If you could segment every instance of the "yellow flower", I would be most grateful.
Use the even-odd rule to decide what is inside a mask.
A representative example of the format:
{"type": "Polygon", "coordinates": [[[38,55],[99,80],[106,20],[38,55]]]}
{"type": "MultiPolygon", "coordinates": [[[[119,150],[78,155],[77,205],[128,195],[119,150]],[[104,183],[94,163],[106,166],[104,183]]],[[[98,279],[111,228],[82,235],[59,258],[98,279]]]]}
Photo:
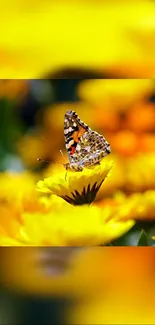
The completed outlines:
{"type": "Polygon", "coordinates": [[[60,198],[60,206],[48,213],[24,213],[22,216],[23,223],[22,221],[12,234],[7,232],[8,225],[4,223],[3,228],[5,232],[1,232],[0,241],[0,246],[67,246],[89,246],[102,245],[108,243],[127,232],[134,224],[134,220],[127,220],[123,221],[116,216],[109,208],[101,209],[95,206],[89,206],[87,205],[75,207],[65,202],[60,198]]]}
{"type": "Polygon", "coordinates": [[[132,192],[137,191],[142,191],[155,188],[155,156],[154,152],[152,153],[140,153],[135,157],[130,157],[126,162],[124,168],[125,166],[125,172],[126,174],[124,186],[127,191],[131,191],[132,192]]]}
{"type": "Polygon", "coordinates": [[[91,169],[85,169],[81,172],[75,172],[67,171],[67,177],[65,177],[66,173],[65,171],[57,175],[53,175],[52,177],[45,178],[44,180],[37,183],[37,190],[45,194],[54,194],[62,198],[71,204],[76,205],[88,204],[92,203],[95,199],[96,195],[105,179],[108,175],[112,167],[113,163],[112,161],[107,164],[107,166],[103,159],[100,164],[95,167],[91,169]]]}
{"type": "Polygon", "coordinates": [[[116,192],[114,197],[110,199],[106,199],[101,201],[97,204],[97,206],[105,208],[105,207],[109,208],[114,215],[117,215],[117,218],[125,221],[126,220],[132,219],[137,220],[148,221],[155,220],[155,190],[149,190],[143,193],[136,193],[129,195],[131,196],[127,196],[122,192],[116,192]]]}
{"type": "Polygon", "coordinates": [[[24,212],[35,212],[39,211],[43,213],[48,212],[51,208],[51,200],[47,199],[47,197],[43,196],[39,198],[38,194],[36,191],[36,182],[38,178],[32,173],[27,172],[17,173],[11,173],[5,172],[0,174],[0,185],[1,189],[0,196],[0,214],[1,216],[5,215],[5,211],[7,210],[9,215],[13,215],[15,219],[21,220],[21,214],[24,212]]]}
{"type": "MultiPolygon", "coordinates": [[[[151,220],[155,220],[155,190],[149,190],[143,193],[138,193],[132,194],[128,199],[127,197],[125,201],[123,198],[124,202],[124,208],[122,203],[121,202],[122,207],[121,211],[124,211],[124,215],[129,216],[126,218],[133,218],[136,220],[144,220],[146,221],[151,220]],[[130,214],[129,212],[130,210],[130,214]]],[[[123,216],[120,211],[120,217],[123,218],[123,216]]]]}
{"type": "MultiPolygon", "coordinates": [[[[115,161],[115,165],[112,169],[110,178],[105,180],[104,186],[102,187],[97,196],[97,199],[102,199],[108,195],[115,194],[115,191],[120,190],[124,191],[126,193],[130,194],[137,192],[143,192],[148,190],[155,189],[155,154],[150,152],[145,154],[141,152],[135,156],[129,157],[122,157],[111,153],[111,158],[115,161]]],[[[112,143],[111,146],[112,148],[112,143]]]]}
{"type": "Polygon", "coordinates": [[[101,107],[103,111],[108,109],[112,111],[123,111],[128,109],[130,105],[131,105],[136,101],[140,99],[144,98],[144,96],[150,94],[153,89],[153,79],[125,79],[127,80],[122,79],[118,80],[119,79],[94,79],[92,80],[85,80],[80,83],[78,87],[78,91],[80,98],[84,100],[90,104],[97,104],[101,107]]]}
{"type": "MultiPolygon", "coordinates": [[[[115,162],[113,168],[112,168],[110,173],[110,177],[105,179],[104,186],[103,185],[97,195],[96,199],[98,200],[102,200],[102,199],[110,196],[110,197],[119,189],[123,188],[124,186],[126,174],[124,166],[124,159],[122,159],[118,156],[112,153],[111,154],[111,159],[115,162]]],[[[110,160],[110,154],[108,158],[107,156],[107,160],[110,160]]]]}
{"type": "Polygon", "coordinates": [[[121,218],[118,212],[113,209],[109,206],[101,207],[86,205],[85,203],[91,203],[95,198],[97,192],[102,183],[107,176],[112,167],[112,162],[106,165],[104,160],[101,164],[93,169],[86,169],[82,172],[78,173],[69,172],[65,181],[65,171],[57,176],[53,176],[38,184],[39,190],[45,193],[38,198],[34,191],[34,180],[29,174],[9,175],[5,172],[1,178],[1,187],[4,191],[3,196],[1,193],[0,212],[1,217],[0,222],[0,246],[83,246],[102,245],[110,242],[125,233],[134,225],[134,221],[121,218]],[[73,206],[79,204],[84,206],[73,206]],[[51,196],[52,192],[56,194],[51,196]],[[73,204],[68,204],[66,201],[73,204]]]}
{"type": "Polygon", "coordinates": [[[0,201],[10,201],[15,203],[15,201],[20,200],[26,199],[31,196],[31,198],[35,196],[35,183],[37,179],[35,175],[33,173],[27,172],[18,173],[14,172],[7,172],[7,171],[3,173],[0,173],[0,185],[1,189],[0,196],[0,201]]]}

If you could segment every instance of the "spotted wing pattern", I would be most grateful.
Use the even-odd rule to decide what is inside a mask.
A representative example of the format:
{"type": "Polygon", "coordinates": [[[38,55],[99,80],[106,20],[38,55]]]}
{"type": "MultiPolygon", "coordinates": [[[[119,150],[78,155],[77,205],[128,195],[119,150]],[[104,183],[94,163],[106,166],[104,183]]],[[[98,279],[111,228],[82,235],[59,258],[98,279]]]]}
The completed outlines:
{"type": "Polygon", "coordinates": [[[76,112],[72,111],[67,111],[65,115],[64,122],[64,128],[65,144],[68,155],[69,163],[66,167],[75,170],[79,171],[86,167],[90,167],[100,162],[102,158],[109,154],[111,151],[109,144],[104,137],[95,131],[92,130],[88,125],[81,121],[76,112]]]}

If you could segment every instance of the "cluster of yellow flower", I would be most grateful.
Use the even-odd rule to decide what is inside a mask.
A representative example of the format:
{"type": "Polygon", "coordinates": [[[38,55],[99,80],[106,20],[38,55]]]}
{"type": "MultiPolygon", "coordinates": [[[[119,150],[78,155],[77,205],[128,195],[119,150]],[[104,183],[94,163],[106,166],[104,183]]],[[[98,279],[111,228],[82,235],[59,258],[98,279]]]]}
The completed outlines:
{"type": "Polygon", "coordinates": [[[155,197],[155,191],[148,191],[143,194],[136,193],[128,197],[122,194],[110,199],[105,199],[90,205],[94,200],[99,189],[112,168],[112,162],[106,164],[102,162],[100,166],[96,167],[92,170],[85,170],[81,173],[68,172],[67,179],[65,179],[65,171],[53,176],[47,178],[43,181],[38,181],[36,189],[44,195],[38,196],[35,187],[36,178],[30,174],[14,175],[3,174],[1,177],[1,186],[0,209],[1,218],[0,225],[0,245],[5,246],[28,246],[82,246],[101,245],[109,243],[129,230],[135,223],[134,219],[154,219],[155,197]]]}
{"type": "Polygon", "coordinates": [[[102,163],[99,167],[76,174],[69,172],[65,181],[65,172],[38,182],[37,187],[38,191],[43,192],[44,195],[38,198],[35,192],[35,184],[30,175],[14,176],[9,176],[3,175],[1,181],[2,191],[0,208],[1,212],[0,233],[1,231],[0,242],[1,245],[7,245],[52,246],[84,246],[99,245],[107,243],[128,231],[134,224],[133,220],[124,220],[119,217],[119,213],[108,207],[103,208],[96,205],[90,206],[94,199],[101,185],[111,169],[112,164],[106,165],[102,163]],[[55,198],[54,194],[59,197],[55,198]]]}
{"type": "Polygon", "coordinates": [[[154,136],[152,132],[155,128],[154,121],[154,104],[149,104],[148,98],[152,93],[154,84],[152,80],[134,80],[91,80],[83,81],[79,84],[78,91],[81,101],[75,104],[66,103],[47,108],[44,112],[42,129],[28,139],[22,138],[18,144],[20,153],[25,162],[32,167],[36,162],[38,156],[43,158],[50,157],[51,161],[59,161],[58,154],[59,150],[63,145],[63,120],[65,111],[69,109],[75,109],[81,118],[94,129],[104,134],[111,145],[112,153],[104,159],[100,165],[90,169],[86,169],[79,173],[68,171],[67,176],[63,166],[58,164],[54,163],[39,173],[24,173],[14,174],[2,173],[0,177],[1,186],[0,203],[1,216],[0,225],[1,234],[0,239],[0,245],[23,245],[64,246],[103,245],[108,244],[125,233],[134,225],[136,220],[151,220],[155,218],[154,208],[155,204],[155,153],[153,145],[149,137],[154,136]],[[143,143],[148,141],[149,145],[137,145],[137,139],[143,143]],[[135,129],[135,121],[138,117],[138,127],[135,129]],[[142,107],[142,115],[139,114],[142,107]],[[137,118],[133,113],[134,109],[137,118]]]}

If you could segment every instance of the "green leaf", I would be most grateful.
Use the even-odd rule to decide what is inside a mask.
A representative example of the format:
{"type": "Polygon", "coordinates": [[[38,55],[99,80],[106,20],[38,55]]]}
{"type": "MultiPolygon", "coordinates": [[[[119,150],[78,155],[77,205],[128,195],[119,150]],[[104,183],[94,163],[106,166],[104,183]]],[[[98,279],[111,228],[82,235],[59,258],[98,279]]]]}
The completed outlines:
{"type": "Polygon", "coordinates": [[[137,246],[149,246],[148,241],[147,233],[143,230],[142,230],[139,237],[138,241],[137,246]]]}

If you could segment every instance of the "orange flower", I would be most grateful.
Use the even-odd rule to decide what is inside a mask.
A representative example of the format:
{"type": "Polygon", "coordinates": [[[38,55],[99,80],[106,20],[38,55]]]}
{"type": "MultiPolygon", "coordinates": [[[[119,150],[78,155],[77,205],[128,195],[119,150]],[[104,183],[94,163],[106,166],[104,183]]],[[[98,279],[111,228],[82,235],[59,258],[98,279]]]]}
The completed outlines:
{"type": "Polygon", "coordinates": [[[155,129],[155,105],[147,102],[139,101],[141,102],[135,103],[132,107],[128,112],[127,117],[127,124],[129,128],[136,132],[139,131],[151,131],[155,129]]]}
{"type": "Polygon", "coordinates": [[[115,112],[113,112],[106,104],[106,109],[103,110],[103,106],[101,102],[101,105],[97,104],[92,106],[93,108],[93,110],[91,114],[92,116],[92,121],[96,127],[102,130],[103,130],[105,136],[106,136],[105,131],[107,130],[110,132],[115,132],[119,130],[120,126],[120,119],[119,115],[115,112]]]}
{"type": "Polygon", "coordinates": [[[150,152],[155,153],[155,135],[153,134],[145,134],[141,136],[140,139],[140,150],[143,152],[150,152]]]}
{"type": "Polygon", "coordinates": [[[111,146],[115,152],[121,154],[125,156],[131,156],[135,154],[139,149],[139,137],[135,134],[132,132],[128,130],[124,130],[112,135],[111,136],[111,140],[109,137],[109,141],[111,144],[111,146]]]}
{"type": "Polygon", "coordinates": [[[109,110],[116,112],[126,112],[129,108],[134,102],[139,100],[150,94],[152,90],[154,85],[153,80],[149,79],[94,79],[90,80],[85,80],[80,83],[78,87],[78,91],[80,98],[84,100],[88,103],[96,105],[102,105],[103,112],[102,113],[104,117],[104,111],[109,110]]]}

